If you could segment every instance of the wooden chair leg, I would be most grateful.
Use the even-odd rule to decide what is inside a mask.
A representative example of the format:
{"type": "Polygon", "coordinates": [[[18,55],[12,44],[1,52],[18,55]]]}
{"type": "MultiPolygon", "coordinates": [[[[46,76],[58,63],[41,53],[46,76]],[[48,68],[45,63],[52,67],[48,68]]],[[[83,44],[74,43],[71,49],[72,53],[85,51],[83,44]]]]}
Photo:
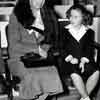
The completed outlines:
{"type": "Polygon", "coordinates": [[[13,98],[12,87],[9,87],[9,88],[8,92],[9,90],[8,96],[8,100],[13,100],[13,98]]]}

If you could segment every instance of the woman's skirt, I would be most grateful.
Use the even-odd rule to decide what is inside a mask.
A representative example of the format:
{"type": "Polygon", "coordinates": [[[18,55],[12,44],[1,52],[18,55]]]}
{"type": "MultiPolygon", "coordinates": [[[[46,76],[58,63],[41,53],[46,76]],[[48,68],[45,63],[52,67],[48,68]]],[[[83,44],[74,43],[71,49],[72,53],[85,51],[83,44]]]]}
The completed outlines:
{"type": "Polygon", "coordinates": [[[11,61],[8,63],[11,73],[12,71],[12,74],[20,77],[21,79],[21,83],[19,85],[20,89],[19,87],[19,97],[26,99],[30,99],[35,98],[35,97],[45,93],[49,95],[57,94],[63,92],[62,84],[60,79],[59,74],[55,66],[51,66],[36,68],[28,68],[30,69],[25,68],[23,63],[19,61],[11,61]]]}

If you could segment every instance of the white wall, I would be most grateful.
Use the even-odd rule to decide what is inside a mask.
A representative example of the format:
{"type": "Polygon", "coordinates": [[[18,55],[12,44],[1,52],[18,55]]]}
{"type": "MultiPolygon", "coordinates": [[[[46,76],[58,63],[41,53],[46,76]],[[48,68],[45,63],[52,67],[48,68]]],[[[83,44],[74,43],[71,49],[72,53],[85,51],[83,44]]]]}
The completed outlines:
{"type": "MultiPolygon", "coordinates": [[[[5,21],[0,21],[0,26],[1,40],[1,47],[4,48],[8,46],[7,40],[6,37],[5,29],[9,22],[9,16],[12,12],[14,7],[0,7],[0,15],[3,15],[7,16],[7,20],[5,21]]],[[[0,4],[11,4],[15,5],[17,3],[15,2],[10,2],[8,1],[9,2],[4,1],[6,2],[2,1],[4,2],[0,1],[0,4]]]]}
{"type": "Polygon", "coordinates": [[[8,45],[6,37],[6,34],[5,29],[9,22],[9,16],[12,12],[13,11],[13,7],[0,7],[0,15],[3,15],[7,16],[7,20],[5,21],[0,21],[0,26],[1,40],[1,46],[2,48],[6,48],[8,45]]]}
{"type": "Polygon", "coordinates": [[[62,4],[65,5],[73,5],[74,4],[74,0],[62,0],[62,4]]]}

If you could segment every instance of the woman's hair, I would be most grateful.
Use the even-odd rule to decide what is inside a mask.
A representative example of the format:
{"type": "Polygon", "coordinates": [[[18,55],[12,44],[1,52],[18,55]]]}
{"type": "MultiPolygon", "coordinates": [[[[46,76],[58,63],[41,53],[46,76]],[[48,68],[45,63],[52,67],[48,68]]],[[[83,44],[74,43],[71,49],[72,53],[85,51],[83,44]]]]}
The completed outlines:
{"type": "Polygon", "coordinates": [[[80,11],[82,13],[83,17],[83,19],[82,24],[87,25],[92,25],[93,21],[93,14],[82,5],[78,4],[74,5],[66,12],[66,17],[69,19],[71,15],[71,11],[74,10],[80,11]]]}
{"type": "MultiPolygon", "coordinates": [[[[31,11],[30,7],[31,9],[30,4],[30,0],[18,0],[18,1],[14,9],[14,13],[17,18],[18,21],[26,28],[30,26],[31,24],[32,26],[33,21],[34,23],[35,18],[32,13],[32,9],[31,11]]],[[[51,2],[51,0],[46,0],[45,3],[44,7],[45,6],[46,6],[50,8],[52,8],[52,7],[55,3],[56,2],[51,2]]],[[[55,0],[57,1],[59,0],[55,0]]]]}
{"type": "Polygon", "coordinates": [[[32,16],[32,12],[30,8],[31,8],[30,5],[30,1],[28,0],[18,0],[18,1],[14,9],[14,13],[17,18],[18,21],[25,27],[29,26],[33,23],[35,19],[33,15],[32,16]]]}

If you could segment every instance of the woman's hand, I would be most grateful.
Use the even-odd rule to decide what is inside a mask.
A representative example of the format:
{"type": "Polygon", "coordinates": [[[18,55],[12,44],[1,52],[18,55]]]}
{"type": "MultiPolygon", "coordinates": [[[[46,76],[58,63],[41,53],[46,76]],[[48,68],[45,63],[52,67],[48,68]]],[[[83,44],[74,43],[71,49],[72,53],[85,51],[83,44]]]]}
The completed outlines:
{"type": "Polygon", "coordinates": [[[42,44],[44,45],[40,45],[40,48],[46,51],[47,52],[48,52],[51,46],[47,44],[42,44]]]}
{"type": "Polygon", "coordinates": [[[47,58],[48,55],[46,51],[43,49],[39,47],[39,52],[40,56],[44,57],[42,58],[47,58]]]}

